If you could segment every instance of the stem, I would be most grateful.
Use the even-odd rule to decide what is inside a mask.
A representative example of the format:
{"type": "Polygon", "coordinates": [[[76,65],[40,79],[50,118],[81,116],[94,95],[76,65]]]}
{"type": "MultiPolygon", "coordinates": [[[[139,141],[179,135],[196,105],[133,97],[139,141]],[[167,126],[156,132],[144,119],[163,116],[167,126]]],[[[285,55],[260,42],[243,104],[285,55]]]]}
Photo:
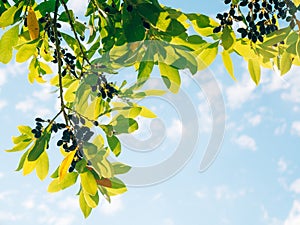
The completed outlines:
{"type": "Polygon", "coordinates": [[[61,53],[61,49],[58,35],[57,26],[56,27],[58,13],[59,5],[59,0],[56,0],[54,16],[53,24],[53,28],[55,39],[55,45],[57,53],[58,68],[59,84],[59,89],[61,110],[63,113],[66,124],[67,126],[68,124],[68,119],[67,114],[65,110],[65,106],[63,98],[63,93],[62,76],[62,72],[61,70],[62,66],[61,53]]]}
{"type": "MultiPolygon", "coordinates": [[[[70,25],[75,38],[79,46],[80,50],[82,54],[83,59],[82,66],[82,70],[83,68],[83,62],[85,61],[90,65],[92,64],[90,63],[88,58],[87,57],[80,40],[79,39],[74,27],[72,18],[70,14],[67,6],[64,0],[60,0],[64,8],[69,20],[69,23],[70,25]]],[[[82,72],[80,75],[80,79],[82,76],[82,72]]]]}

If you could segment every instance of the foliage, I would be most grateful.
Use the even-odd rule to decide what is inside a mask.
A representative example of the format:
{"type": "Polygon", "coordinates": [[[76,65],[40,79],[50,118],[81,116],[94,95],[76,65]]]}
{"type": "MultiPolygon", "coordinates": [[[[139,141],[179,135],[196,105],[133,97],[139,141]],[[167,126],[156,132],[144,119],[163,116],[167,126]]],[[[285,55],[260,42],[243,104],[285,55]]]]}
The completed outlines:
{"type": "Polygon", "coordinates": [[[26,175],[35,170],[41,181],[47,177],[49,168],[49,160],[47,152],[52,138],[57,132],[61,137],[57,144],[63,159],[51,176],[52,180],[47,191],[56,192],[67,188],[78,182],[80,185],[78,194],[80,207],[86,218],[98,204],[100,193],[110,202],[110,197],[126,192],[126,185],[115,176],[128,172],[130,167],[119,162],[111,162],[108,157],[111,153],[117,156],[121,154],[121,144],[117,136],[123,133],[131,133],[138,129],[137,116],[152,118],[156,115],[144,106],[136,104],[134,100],[144,98],[151,94],[158,95],[164,92],[157,90],[141,91],[141,87],[149,78],[155,65],[160,71],[162,80],[171,92],[177,93],[181,84],[180,71],[186,69],[193,74],[208,67],[220,52],[225,68],[234,80],[234,67],[231,58],[234,53],[247,61],[250,75],[255,83],[259,84],[261,67],[279,69],[282,75],[288,72],[292,65],[300,65],[300,56],[299,21],[296,17],[299,1],[259,0],[225,0],[226,5],[231,3],[229,12],[217,15],[220,23],[205,15],[197,13],[186,13],[162,5],[156,0],[89,0],[84,18],[79,19],[68,5],[68,0],[47,0],[43,1],[25,0],[15,0],[10,3],[6,1],[0,1],[0,27],[5,29],[0,41],[0,62],[7,64],[15,57],[17,62],[22,63],[28,62],[28,81],[32,83],[37,82],[42,84],[46,82],[57,88],[60,101],[60,110],[52,119],[36,118],[36,127],[18,126],[20,135],[13,138],[14,147],[7,152],[24,151],[17,169],[26,175]],[[137,72],[137,79],[134,85],[128,86],[125,79],[121,85],[107,80],[108,74],[117,74],[119,69],[133,66],[137,72]],[[57,73],[49,83],[45,77],[53,73],[50,64],[57,64],[57,73]],[[236,30],[232,25],[236,22],[241,26],[236,30]],[[98,129],[100,135],[95,135],[92,129],[98,129]],[[242,38],[237,37],[238,32],[242,38]],[[69,30],[64,30],[67,25],[69,30]]]}

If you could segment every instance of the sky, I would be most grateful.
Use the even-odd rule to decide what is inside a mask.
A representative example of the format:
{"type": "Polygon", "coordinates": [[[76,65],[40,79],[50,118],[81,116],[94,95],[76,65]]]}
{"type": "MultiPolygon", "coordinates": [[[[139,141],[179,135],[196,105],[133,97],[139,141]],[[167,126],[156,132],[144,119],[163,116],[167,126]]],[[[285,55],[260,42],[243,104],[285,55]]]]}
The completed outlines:
{"type": "MultiPolygon", "coordinates": [[[[0,151],[0,225],[38,224],[57,225],[90,224],[173,225],[198,224],[209,225],[227,224],[232,225],[293,225],[300,224],[300,170],[299,166],[300,122],[300,69],[295,67],[282,78],[276,71],[262,70],[262,82],[257,88],[249,77],[246,63],[237,57],[234,58],[235,72],[238,81],[234,82],[226,72],[219,57],[202,75],[213,76],[220,89],[225,105],[226,128],[219,154],[207,170],[200,172],[200,163],[212,135],[212,113],[205,88],[200,86],[187,74],[182,74],[182,92],[177,99],[166,97],[146,99],[143,103],[153,110],[158,116],[165,132],[158,145],[147,151],[141,152],[137,151],[127,137],[122,137],[125,146],[119,160],[135,167],[141,166],[150,167],[165,161],[177,151],[182,139],[192,129],[198,128],[196,146],[184,166],[172,176],[166,176],[164,181],[158,180],[156,184],[144,186],[129,185],[128,192],[121,196],[113,198],[110,205],[102,199],[99,207],[94,209],[89,219],[83,219],[76,195],[78,185],[57,194],[46,193],[47,187],[51,179],[40,182],[34,173],[25,177],[15,171],[20,155],[0,151]],[[181,108],[189,100],[192,106],[186,110],[188,115],[197,114],[193,127],[189,127],[191,123],[185,123],[186,114],[181,113],[181,108]]],[[[50,117],[55,114],[57,98],[51,87],[36,84],[32,85],[27,83],[26,65],[11,62],[7,65],[0,65],[0,136],[1,150],[12,148],[11,137],[18,134],[16,127],[21,124],[34,126],[35,116],[50,117]]],[[[188,1],[161,1],[165,4],[189,12],[201,12],[209,15],[213,15],[226,9],[221,1],[201,3],[195,0],[188,1]]],[[[151,137],[151,121],[140,120],[141,128],[134,137],[138,139],[146,139],[151,137]]],[[[53,146],[48,150],[55,163],[51,164],[52,171],[60,159],[56,157],[58,150],[53,146]]],[[[146,175],[152,178],[168,172],[166,168],[146,175]]],[[[125,70],[120,72],[125,78],[132,79],[132,71],[125,70]]],[[[83,6],[72,0],[72,5],[76,11],[81,12],[83,6]]],[[[156,70],[153,75],[158,75],[156,70]]]]}

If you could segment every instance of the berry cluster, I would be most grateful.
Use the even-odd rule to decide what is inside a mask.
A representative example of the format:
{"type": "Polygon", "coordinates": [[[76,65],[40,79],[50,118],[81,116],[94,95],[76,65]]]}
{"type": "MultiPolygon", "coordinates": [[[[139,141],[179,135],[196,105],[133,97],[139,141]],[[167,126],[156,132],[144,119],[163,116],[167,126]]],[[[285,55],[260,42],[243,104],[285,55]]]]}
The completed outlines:
{"type": "Polygon", "coordinates": [[[96,84],[91,86],[92,91],[94,92],[98,91],[98,97],[103,97],[101,98],[105,100],[105,98],[108,102],[116,95],[118,95],[119,91],[117,90],[112,82],[108,83],[106,77],[102,75],[99,75],[96,84]]]}
{"type": "Polygon", "coordinates": [[[222,14],[217,14],[217,19],[221,20],[221,25],[213,30],[216,33],[220,32],[225,25],[232,25],[234,20],[237,22],[242,21],[246,24],[246,28],[239,28],[237,31],[241,34],[242,38],[247,37],[255,43],[258,40],[263,43],[263,36],[267,34],[271,33],[278,29],[276,22],[277,22],[276,17],[290,23],[290,26],[293,28],[295,24],[294,16],[298,9],[300,11],[300,7],[297,8],[294,3],[290,0],[242,0],[237,4],[233,4],[231,0],[224,0],[225,4],[230,4],[231,2],[229,13],[226,12],[222,14]],[[241,7],[247,7],[247,12],[245,18],[241,14],[241,7]]]}
{"type": "Polygon", "coordinates": [[[43,131],[43,124],[41,123],[45,122],[46,122],[46,121],[40,118],[36,118],[35,120],[36,122],[36,126],[33,130],[32,128],[32,133],[33,133],[35,138],[40,138],[43,131]]]}
{"type": "MultiPolygon", "coordinates": [[[[39,20],[40,23],[43,24],[45,30],[47,34],[50,39],[50,40],[54,45],[56,42],[55,34],[54,29],[54,24],[55,26],[55,27],[60,28],[62,27],[60,23],[53,24],[53,21],[48,13],[47,15],[46,13],[45,17],[41,17],[39,20]]],[[[61,34],[58,30],[57,34],[59,38],[59,40],[58,38],[59,45],[62,40],[61,38],[61,34]]]]}
{"type": "MultiPolygon", "coordinates": [[[[63,60],[61,60],[61,64],[64,65],[65,65],[62,71],[62,76],[65,76],[67,73],[70,74],[74,75],[77,79],[77,76],[75,70],[75,63],[76,57],[70,53],[65,50],[66,49],[61,49],[61,55],[63,60]]],[[[51,62],[56,63],[58,62],[58,55],[56,50],[55,48],[54,55],[54,60],[51,62]]]]}

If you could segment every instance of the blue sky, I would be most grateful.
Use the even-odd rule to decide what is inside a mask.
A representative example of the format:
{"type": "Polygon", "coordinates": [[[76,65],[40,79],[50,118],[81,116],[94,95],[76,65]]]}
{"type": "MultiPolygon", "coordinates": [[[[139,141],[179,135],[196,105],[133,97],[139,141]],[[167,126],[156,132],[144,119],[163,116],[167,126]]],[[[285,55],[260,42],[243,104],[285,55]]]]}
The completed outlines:
{"type": "MultiPolygon", "coordinates": [[[[57,194],[50,194],[46,192],[50,179],[40,183],[34,173],[24,178],[21,173],[14,172],[19,159],[19,154],[10,154],[0,151],[0,225],[33,224],[65,225],[78,224],[88,225],[92,224],[173,225],[198,224],[211,225],[227,224],[234,225],[293,225],[300,224],[300,170],[299,166],[300,124],[300,86],[299,68],[294,68],[282,78],[274,71],[262,70],[262,82],[257,88],[250,79],[245,62],[235,57],[235,72],[239,82],[231,81],[219,58],[210,66],[210,71],[219,83],[226,106],[226,130],[220,153],[210,168],[203,173],[199,173],[199,166],[211,133],[211,112],[202,90],[195,86],[190,78],[184,78],[182,88],[192,102],[198,114],[200,130],[197,149],[190,160],[180,172],[164,182],[146,187],[130,187],[127,193],[114,199],[110,205],[103,200],[99,207],[94,210],[88,219],[84,220],[80,211],[76,194],[78,186],[57,194]]],[[[33,118],[38,115],[50,117],[54,114],[57,100],[50,87],[37,85],[30,85],[27,81],[26,66],[12,62],[8,65],[0,65],[0,137],[1,149],[9,149],[12,145],[10,136],[17,135],[16,126],[20,124],[34,125],[33,118]]],[[[178,139],[186,127],[181,122],[176,112],[177,105],[164,103],[158,99],[148,99],[144,103],[154,110],[167,127],[164,142],[154,151],[141,154],[130,150],[130,145],[122,154],[119,160],[135,165],[151,165],[162,161],[170,156],[178,143],[178,139]]],[[[163,1],[163,3],[190,12],[203,12],[212,15],[225,9],[221,0],[205,4],[194,1],[163,1]]],[[[53,147],[48,152],[57,164],[60,159],[55,157],[57,149],[53,147]]],[[[130,71],[123,70],[123,76],[130,78],[130,71]]],[[[142,121],[142,127],[147,128],[150,122],[142,121]]],[[[83,7],[73,3],[76,10],[80,11],[83,7]]],[[[54,162],[50,168],[54,169],[54,162]]]]}

